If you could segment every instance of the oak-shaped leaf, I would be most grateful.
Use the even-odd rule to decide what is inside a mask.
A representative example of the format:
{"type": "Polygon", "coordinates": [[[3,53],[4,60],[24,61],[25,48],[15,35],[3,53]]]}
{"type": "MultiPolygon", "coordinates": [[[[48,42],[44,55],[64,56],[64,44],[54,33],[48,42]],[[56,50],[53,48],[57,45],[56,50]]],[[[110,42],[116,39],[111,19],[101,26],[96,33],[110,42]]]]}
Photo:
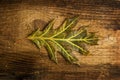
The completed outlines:
{"type": "Polygon", "coordinates": [[[43,46],[45,47],[49,55],[50,59],[54,61],[56,63],[58,63],[56,54],[59,52],[67,61],[71,63],[74,63],[79,60],[72,54],[72,51],[75,50],[79,52],[84,55],[88,54],[90,52],[84,47],[87,46],[83,44],[85,44],[96,45],[98,41],[98,37],[95,34],[95,32],[87,32],[86,28],[81,28],[77,30],[73,30],[73,29],[76,24],[78,20],[78,17],[73,17],[75,18],[65,19],[65,20],[60,26],[59,28],[55,29],[53,29],[53,26],[55,21],[53,20],[46,26],[44,30],[39,30],[39,29],[34,32],[30,35],[29,34],[28,39],[32,41],[38,48],[41,48],[43,46]]]}

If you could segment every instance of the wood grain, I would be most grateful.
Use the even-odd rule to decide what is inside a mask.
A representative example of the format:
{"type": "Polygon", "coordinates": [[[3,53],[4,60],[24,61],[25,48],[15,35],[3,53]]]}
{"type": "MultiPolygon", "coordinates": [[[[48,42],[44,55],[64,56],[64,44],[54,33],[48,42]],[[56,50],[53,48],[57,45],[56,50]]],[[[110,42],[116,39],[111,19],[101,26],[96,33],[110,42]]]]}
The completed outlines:
{"type": "Polygon", "coordinates": [[[28,0],[1,0],[0,3],[0,80],[119,80],[120,78],[120,41],[120,7],[120,1],[118,0],[70,0],[72,1],[66,0],[28,0]],[[90,31],[97,31],[97,35],[101,36],[97,46],[88,46],[89,51],[90,49],[91,55],[86,56],[82,56],[77,53],[73,53],[78,57],[81,64],[79,67],[75,65],[72,65],[68,63],[63,59],[61,55],[58,54],[58,56],[59,64],[56,64],[49,60],[46,50],[43,48],[39,51],[34,44],[33,44],[28,40],[26,38],[31,32],[38,28],[43,28],[51,19],[55,18],[56,20],[55,27],[53,28],[59,27],[59,26],[63,20],[67,17],[72,17],[76,15],[80,15],[79,22],[77,25],[77,28],[86,25],[87,25],[91,26],[87,29],[90,31]]]}

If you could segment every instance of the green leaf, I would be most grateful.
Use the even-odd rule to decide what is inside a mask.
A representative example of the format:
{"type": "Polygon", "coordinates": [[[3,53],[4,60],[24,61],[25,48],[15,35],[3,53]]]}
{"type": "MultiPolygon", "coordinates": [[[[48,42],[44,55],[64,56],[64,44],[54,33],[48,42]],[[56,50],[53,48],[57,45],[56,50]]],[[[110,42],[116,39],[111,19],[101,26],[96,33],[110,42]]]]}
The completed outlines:
{"type": "Polygon", "coordinates": [[[43,41],[45,44],[45,46],[49,54],[50,59],[54,61],[56,64],[57,62],[57,60],[55,50],[53,46],[48,42],[47,43],[44,39],[43,41]]]}
{"type": "Polygon", "coordinates": [[[46,27],[43,31],[43,34],[41,34],[41,37],[46,35],[46,34],[50,32],[50,29],[52,29],[54,24],[54,20],[53,20],[47,25],[50,27],[46,27]]]}
{"type": "Polygon", "coordinates": [[[33,40],[32,40],[36,46],[40,49],[42,45],[42,42],[36,39],[35,39],[33,40]]]}
{"type": "Polygon", "coordinates": [[[43,31],[40,31],[39,29],[30,35],[28,37],[29,40],[33,41],[38,48],[42,48],[40,47],[44,46],[48,52],[50,59],[56,63],[58,62],[57,59],[56,55],[58,51],[65,59],[66,60],[71,63],[76,63],[77,59],[78,60],[72,53],[71,55],[71,51],[75,50],[79,52],[84,55],[86,55],[90,52],[85,48],[86,44],[95,45],[96,45],[98,41],[98,37],[95,34],[95,32],[86,32],[88,31],[84,28],[80,28],[79,30],[72,30],[72,29],[75,25],[77,23],[78,17],[73,17],[75,18],[66,19],[60,27],[56,29],[53,29],[54,21],[53,19],[48,25],[47,25],[43,31]]]}
{"type": "Polygon", "coordinates": [[[83,38],[85,43],[92,45],[97,45],[98,39],[98,38],[95,34],[95,32],[90,32],[87,36],[83,38]]]}
{"type": "Polygon", "coordinates": [[[78,17],[75,17],[71,19],[66,19],[61,27],[58,28],[60,29],[58,29],[56,34],[51,37],[55,37],[59,35],[68,30],[70,30],[68,29],[74,26],[72,25],[75,25],[77,21],[78,17]]]}
{"type": "Polygon", "coordinates": [[[60,44],[57,42],[53,40],[54,43],[60,48],[61,48],[61,52],[64,58],[71,63],[72,61],[76,61],[77,59],[71,55],[70,54],[65,48],[64,50],[64,47],[60,44]]]}

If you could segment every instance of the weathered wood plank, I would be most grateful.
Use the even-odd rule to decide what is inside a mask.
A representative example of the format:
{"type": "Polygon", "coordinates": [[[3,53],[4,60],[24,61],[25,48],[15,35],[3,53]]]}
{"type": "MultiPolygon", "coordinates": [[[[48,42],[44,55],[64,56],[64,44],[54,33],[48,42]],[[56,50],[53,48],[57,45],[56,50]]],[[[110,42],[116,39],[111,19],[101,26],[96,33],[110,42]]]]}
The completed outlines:
{"type": "Polygon", "coordinates": [[[120,53],[120,41],[120,36],[119,38],[120,32],[120,1],[118,0],[76,0],[78,1],[72,0],[71,1],[65,0],[35,0],[31,1],[21,0],[1,0],[0,3],[0,80],[119,80],[120,78],[120,53]],[[81,66],[79,67],[75,65],[72,65],[66,62],[65,61],[58,53],[58,56],[59,64],[57,65],[48,59],[48,56],[44,48],[40,51],[32,44],[29,40],[25,39],[26,36],[39,27],[41,28],[45,26],[47,22],[54,18],[56,18],[55,28],[56,27],[58,27],[61,22],[62,22],[64,18],[79,15],[80,17],[79,22],[77,26],[78,27],[85,25],[89,25],[91,26],[87,29],[90,31],[97,31],[100,38],[99,45],[90,47],[88,46],[89,49],[92,55],[84,56],[80,56],[79,54],[75,54],[80,60],[81,66]]]}

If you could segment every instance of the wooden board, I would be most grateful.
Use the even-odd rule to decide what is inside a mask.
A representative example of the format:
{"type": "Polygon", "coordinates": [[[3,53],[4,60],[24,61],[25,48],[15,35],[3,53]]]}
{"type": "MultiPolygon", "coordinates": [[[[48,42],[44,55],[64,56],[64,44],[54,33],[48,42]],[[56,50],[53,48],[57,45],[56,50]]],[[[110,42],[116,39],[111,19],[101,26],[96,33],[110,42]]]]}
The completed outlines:
{"type": "Polygon", "coordinates": [[[0,0],[0,80],[120,80],[120,1],[118,0],[30,0],[0,0]],[[43,47],[41,51],[37,49],[35,45],[25,38],[31,33],[31,32],[38,28],[43,28],[50,20],[55,18],[56,20],[55,24],[55,28],[59,26],[63,20],[67,17],[72,17],[76,15],[79,15],[79,22],[77,25],[77,27],[89,25],[90,26],[87,30],[92,31],[99,32],[97,33],[100,37],[100,39],[97,46],[88,46],[89,51],[90,49],[91,55],[85,56],[80,55],[77,53],[75,53],[81,64],[79,67],[75,65],[72,65],[68,63],[62,58],[60,54],[58,54],[58,56],[59,64],[56,64],[51,61],[50,60],[47,53],[43,47]]]}

